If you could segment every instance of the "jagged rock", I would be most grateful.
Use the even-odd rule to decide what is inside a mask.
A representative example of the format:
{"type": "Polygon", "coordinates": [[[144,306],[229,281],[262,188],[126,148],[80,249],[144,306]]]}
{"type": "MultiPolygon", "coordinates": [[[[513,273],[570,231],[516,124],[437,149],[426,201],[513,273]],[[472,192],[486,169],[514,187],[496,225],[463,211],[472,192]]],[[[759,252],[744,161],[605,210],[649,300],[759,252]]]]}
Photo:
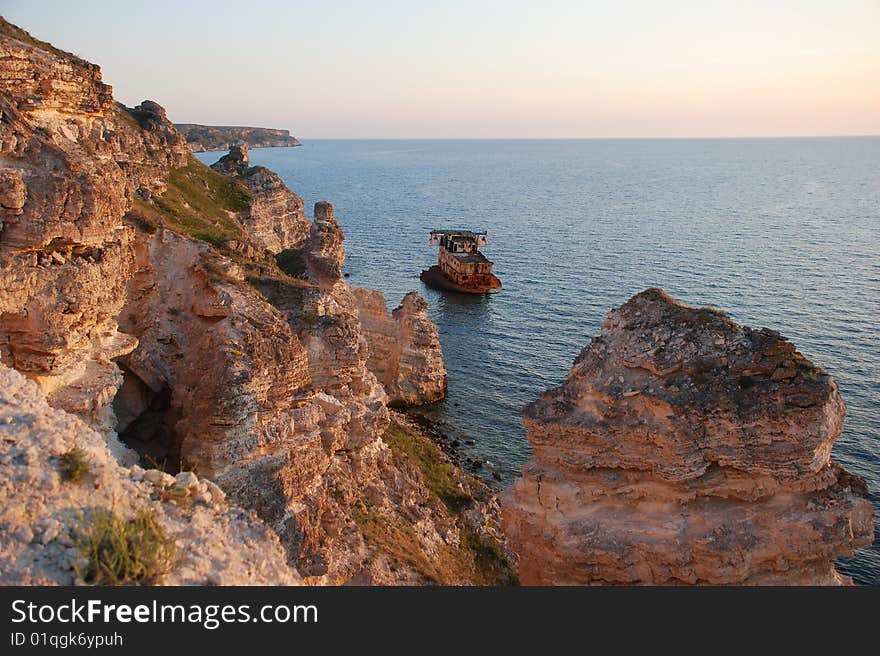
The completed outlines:
{"type": "Polygon", "coordinates": [[[362,288],[352,288],[357,301],[360,320],[369,349],[368,367],[382,384],[392,404],[404,406],[422,405],[437,402],[445,396],[447,384],[447,375],[436,325],[426,317],[427,304],[417,292],[408,293],[397,308],[389,314],[384,296],[381,291],[362,288]]]}
{"type": "Polygon", "coordinates": [[[125,382],[115,404],[118,417],[137,417],[164,394],[170,395],[164,412],[175,418],[168,428],[175,435],[169,456],[172,462],[182,458],[192,469],[213,476],[249,451],[279,438],[277,433],[290,418],[282,413],[294,407],[296,394],[310,382],[305,350],[278,311],[262,300],[252,288],[209,273],[205,258],[211,249],[206,245],[162,229],[154,235],[140,235],[137,244],[138,271],[129,284],[127,305],[121,321],[125,330],[139,336],[139,348],[120,359],[125,369],[125,382]]]}
{"type": "Polygon", "coordinates": [[[262,166],[249,167],[248,145],[242,144],[231,147],[230,152],[210,167],[217,172],[237,178],[246,184],[252,195],[251,202],[246,215],[241,218],[251,243],[274,254],[299,246],[308,238],[311,226],[303,211],[304,201],[286,186],[276,173],[262,166]]]}
{"type": "Polygon", "coordinates": [[[102,437],[69,413],[49,407],[37,385],[16,372],[0,364],[0,560],[0,585],[69,585],[76,582],[70,554],[73,535],[87,528],[87,519],[94,508],[106,508],[125,518],[140,510],[148,510],[177,548],[177,563],[160,582],[171,585],[294,585],[302,581],[296,571],[288,566],[276,535],[257,519],[227,505],[195,503],[186,508],[158,500],[148,480],[138,481],[133,472],[118,465],[102,437]],[[81,450],[87,466],[86,480],[78,482],[61,480],[58,457],[75,447],[81,450]]]}
{"type": "Polygon", "coordinates": [[[873,541],[872,508],[863,482],[830,460],[831,446],[842,430],[845,408],[835,381],[776,332],[741,327],[717,311],[682,306],[660,290],[642,292],[608,315],[600,334],[576,359],[566,382],[525,407],[522,414],[534,455],[504,499],[504,527],[520,559],[520,580],[530,584],[831,584],[846,581],[834,569],[833,560],[873,541]]]}
{"type": "Polygon", "coordinates": [[[121,377],[112,359],[134,348],[137,340],[118,331],[116,318],[125,300],[125,284],[133,272],[132,230],[122,222],[137,189],[162,189],[169,166],[180,165],[189,154],[184,140],[171,127],[160,106],[148,101],[131,112],[113,102],[111,88],[102,82],[100,68],[71,55],[39,45],[25,33],[2,20],[0,36],[0,177],[4,182],[0,210],[0,358],[37,381],[54,405],[79,414],[98,430],[111,430],[115,422],[108,406],[121,377]]]}
{"type": "MultiPolygon", "coordinates": [[[[0,198],[0,358],[39,382],[53,406],[74,411],[97,427],[122,463],[133,455],[116,440],[114,427],[143,460],[199,473],[178,475],[135,466],[112,470],[126,479],[122,487],[103,477],[99,484],[125,501],[121,513],[148,501],[174,520],[168,528],[188,545],[203,541],[209,557],[220,557],[216,575],[194,556],[167,581],[291,582],[297,578],[276,562],[277,544],[248,513],[254,513],[279,536],[287,561],[301,567],[311,583],[473,583],[483,580],[475,565],[482,538],[494,540],[497,507],[491,493],[444,461],[436,464],[456,482],[442,496],[428,487],[432,479],[387,443],[390,419],[386,393],[367,366],[368,350],[355,296],[341,276],[343,234],[328,203],[317,203],[313,225],[305,219],[301,201],[268,169],[248,167],[242,151],[228,161],[236,179],[228,185],[237,203],[209,208],[215,216],[199,216],[186,195],[224,183],[194,160],[160,106],[149,100],[130,110],[115,103],[97,68],[36,41],[0,22],[0,175],[10,185],[0,198]],[[211,233],[211,245],[161,211],[165,193],[211,233]],[[283,252],[278,261],[302,265],[299,277],[284,275],[266,253],[283,252]],[[471,565],[440,571],[433,562],[467,554],[471,565]],[[182,500],[181,507],[156,501],[163,498],[182,500]],[[190,504],[194,514],[177,517],[190,504]]],[[[5,485],[6,508],[27,508],[36,493],[51,508],[86,502],[69,488],[19,489],[5,485]]],[[[16,572],[13,562],[32,539],[30,523],[6,516],[12,541],[0,530],[0,572],[16,572]]],[[[27,476],[50,478],[40,440],[65,439],[60,428],[48,423],[45,431],[21,436],[26,456],[36,464],[27,476]]],[[[431,332],[421,305],[410,301],[399,321],[416,335],[431,332]]],[[[66,581],[62,575],[23,572],[9,574],[9,581],[66,581]]],[[[84,441],[97,444],[97,435],[88,431],[84,441]]],[[[197,197],[209,204],[217,194],[197,197]]]]}
{"type": "Polygon", "coordinates": [[[315,283],[324,289],[330,289],[342,280],[342,269],[345,259],[345,254],[343,246],[344,234],[342,229],[335,220],[333,205],[325,201],[318,201],[314,207],[315,220],[311,226],[308,238],[297,247],[285,249],[278,257],[279,264],[288,273],[315,283]]]}
{"type": "Polygon", "coordinates": [[[242,176],[247,172],[250,167],[248,151],[248,146],[245,144],[239,144],[231,147],[228,154],[223,156],[215,163],[210,167],[214,170],[225,175],[236,176],[242,176]]]}

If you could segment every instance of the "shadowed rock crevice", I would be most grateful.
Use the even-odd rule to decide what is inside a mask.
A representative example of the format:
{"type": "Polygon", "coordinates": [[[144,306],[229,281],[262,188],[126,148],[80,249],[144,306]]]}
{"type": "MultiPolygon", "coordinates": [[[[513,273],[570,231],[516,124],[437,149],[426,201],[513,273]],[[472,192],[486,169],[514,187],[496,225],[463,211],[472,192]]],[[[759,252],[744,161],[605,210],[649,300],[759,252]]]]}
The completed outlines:
{"type": "Polygon", "coordinates": [[[113,400],[113,407],[117,420],[116,431],[121,442],[138,454],[141,466],[148,468],[158,468],[175,475],[180,469],[180,455],[181,439],[176,430],[177,414],[171,407],[172,390],[165,385],[157,391],[152,390],[130,370],[123,365],[121,369],[123,374],[123,383],[113,400]]]}

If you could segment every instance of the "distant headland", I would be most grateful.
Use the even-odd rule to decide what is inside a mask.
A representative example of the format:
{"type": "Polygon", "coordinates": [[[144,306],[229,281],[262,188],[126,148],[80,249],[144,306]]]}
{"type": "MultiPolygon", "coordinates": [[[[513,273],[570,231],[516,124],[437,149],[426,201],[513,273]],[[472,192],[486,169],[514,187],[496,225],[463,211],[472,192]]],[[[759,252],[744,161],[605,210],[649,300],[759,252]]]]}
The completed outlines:
{"type": "Polygon", "coordinates": [[[209,126],[197,124],[177,123],[175,127],[184,137],[192,152],[219,151],[227,151],[234,145],[245,144],[250,148],[273,147],[292,147],[302,145],[295,137],[291,136],[289,130],[269,128],[233,126],[209,126]]]}

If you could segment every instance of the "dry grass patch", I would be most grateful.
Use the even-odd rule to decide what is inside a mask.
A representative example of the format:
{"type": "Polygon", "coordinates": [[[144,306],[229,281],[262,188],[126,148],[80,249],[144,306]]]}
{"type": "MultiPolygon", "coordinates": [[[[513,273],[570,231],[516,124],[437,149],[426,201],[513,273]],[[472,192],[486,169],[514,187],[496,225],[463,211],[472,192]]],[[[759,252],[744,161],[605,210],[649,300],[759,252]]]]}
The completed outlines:
{"type": "Polygon", "coordinates": [[[80,517],[81,525],[75,532],[74,544],[79,556],[74,567],[77,576],[88,585],[147,585],[159,583],[162,577],[172,569],[176,561],[176,546],[173,540],[167,536],[151,511],[141,510],[131,519],[121,518],[111,510],[104,508],[96,508],[91,511],[89,520],[80,517]]]}

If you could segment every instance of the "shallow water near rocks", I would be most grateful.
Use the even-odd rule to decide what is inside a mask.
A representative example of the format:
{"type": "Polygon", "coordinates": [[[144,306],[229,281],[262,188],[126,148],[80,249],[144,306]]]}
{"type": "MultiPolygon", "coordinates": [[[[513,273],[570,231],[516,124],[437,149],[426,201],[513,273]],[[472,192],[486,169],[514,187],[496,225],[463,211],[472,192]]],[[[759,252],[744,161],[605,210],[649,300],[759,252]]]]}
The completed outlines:
{"type": "MultiPolygon", "coordinates": [[[[880,342],[875,325],[880,314],[880,137],[854,138],[641,140],[432,140],[306,141],[304,147],[251,150],[251,162],[275,170],[310,208],[318,200],[331,200],[346,234],[347,272],[351,284],[381,289],[393,308],[408,290],[419,289],[430,305],[429,315],[438,324],[449,373],[449,398],[430,411],[447,433],[460,439],[468,456],[488,461],[482,473],[497,472],[507,486],[530,454],[518,410],[545,389],[561,383],[577,354],[599,330],[606,313],[646,287],[659,286],[684,303],[720,307],[739,323],[774,328],[793,340],[804,354],[836,376],[848,406],[846,429],[834,448],[834,458],[867,480],[877,519],[880,514],[880,342]],[[490,244],[485,250],[505,288],[491,297],[442,294],[423,287],[418,274],[436,261],[436,250],[427,243],[430,228],[488,229],[490,244]]],[[[880,547],[876,543],[839,567],[861,583],[880,585],[880,547]]],[[[222,153],[202,153],[198,158],[212,164],[222,153]]]]}

